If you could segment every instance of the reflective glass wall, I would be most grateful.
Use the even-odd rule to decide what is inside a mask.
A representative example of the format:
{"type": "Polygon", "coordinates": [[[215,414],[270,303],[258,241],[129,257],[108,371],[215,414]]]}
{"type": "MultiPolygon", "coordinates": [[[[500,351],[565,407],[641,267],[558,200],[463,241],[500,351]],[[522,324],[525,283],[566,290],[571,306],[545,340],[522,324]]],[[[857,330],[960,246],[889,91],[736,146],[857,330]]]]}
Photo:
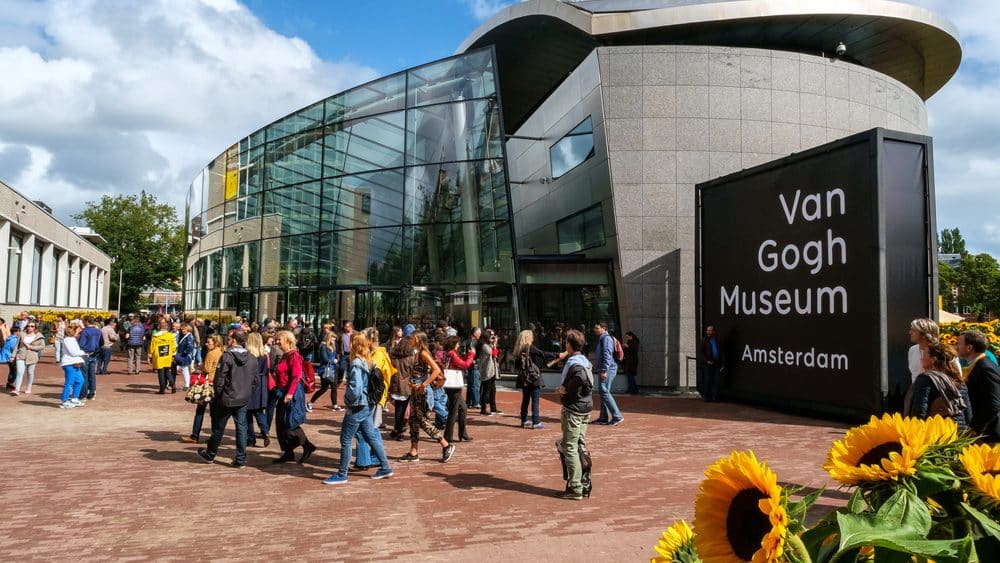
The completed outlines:
{"type": "Polygon", "coordinates": [[[411,69],[332,96],[257,131],[238,142],[209,164],[193,181],[187,199],[188,256],[185,283],[185,308],[190,312],[249,315],[257,320],[300,316],[313,323],[327,319],[393,323],[408,320],[431,322],[448,316],[456,325],[513,328],[515,299],[512,242],[503,142],[492,49],[484,49],[411,69]]]}

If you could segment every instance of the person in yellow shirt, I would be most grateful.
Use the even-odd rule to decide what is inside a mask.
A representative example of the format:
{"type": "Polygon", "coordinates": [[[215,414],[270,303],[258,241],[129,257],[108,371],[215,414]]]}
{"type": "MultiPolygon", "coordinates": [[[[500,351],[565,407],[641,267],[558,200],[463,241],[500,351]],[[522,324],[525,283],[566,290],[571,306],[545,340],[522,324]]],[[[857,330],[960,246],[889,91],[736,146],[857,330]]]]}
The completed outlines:
{"type": "Polygon", "coordinates": [[[173,357],[176,351],[176,341],[167,321],[161,319],[158,329],[153,331],[150,342],[149,355],[150,361],[158,376],[159,388],[158,394],[164,394],[168,382],[172,393],[176,393],[176,383],[171,368],[173,357]]]}
{"type": "MultiPolygon", "coordinates": [[[[373,423],[377,429],[381,426],[383,410],[388,397],[389,382],[396,371],[391,362],[388,353],[385,348],[379,345],[379,334],[376,328],[370,327],[363,331],[370,345],[372,361],[381,373],[384,383],[383,394],[372,408],[373,423]]],[[[358,470],[380,467],[380,463],[375,455],[373,446],[367,443],[359,432],[357,436],[357,458],[355,466],[358,470]]]]}

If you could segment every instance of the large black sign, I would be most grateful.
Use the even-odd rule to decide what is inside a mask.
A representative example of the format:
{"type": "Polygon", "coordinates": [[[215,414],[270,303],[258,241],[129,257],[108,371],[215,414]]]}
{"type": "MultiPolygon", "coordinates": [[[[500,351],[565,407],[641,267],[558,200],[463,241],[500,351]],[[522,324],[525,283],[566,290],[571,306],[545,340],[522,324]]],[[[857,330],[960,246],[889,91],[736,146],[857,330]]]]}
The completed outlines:
{"type": "Polygon", "coordinates": [[[698,245],[699,327],[714,325],[725,354],[724,396],[837,416],[862,417],[896,406],[910,381],[906,365],[909,320],[936,314],[936,261],[929,138],[875,129],[698,186],[698,245]]]}

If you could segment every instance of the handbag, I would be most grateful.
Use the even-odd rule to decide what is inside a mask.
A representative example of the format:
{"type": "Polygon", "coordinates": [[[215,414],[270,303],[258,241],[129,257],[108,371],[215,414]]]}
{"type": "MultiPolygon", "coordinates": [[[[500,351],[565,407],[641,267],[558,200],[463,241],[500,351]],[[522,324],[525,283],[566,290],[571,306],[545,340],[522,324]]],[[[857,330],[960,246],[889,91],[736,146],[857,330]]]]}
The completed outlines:
{"type": "Polygon", "coordinates": [[[329,365],[324,368],[322,379],[334,385],[337,381],[337,370],[335,366],[329,365]]]}
{"type": "Polygon", "coordinates": [[[202,374],[192,376],[193,378],[185,399],[188,402],[201,405],[210,403],[214,397],[214,387],[212,383],[207,381],[207,378],[202,374]]]}
{"type": "Polygon", "coordinates": [[[448,365],[443,371],[445,377],[445,381],[443,387],[446,389],[460,389],[464,387],[464,374],[462,370],[452,369],[450,367],[450,359],[448,365]]]}

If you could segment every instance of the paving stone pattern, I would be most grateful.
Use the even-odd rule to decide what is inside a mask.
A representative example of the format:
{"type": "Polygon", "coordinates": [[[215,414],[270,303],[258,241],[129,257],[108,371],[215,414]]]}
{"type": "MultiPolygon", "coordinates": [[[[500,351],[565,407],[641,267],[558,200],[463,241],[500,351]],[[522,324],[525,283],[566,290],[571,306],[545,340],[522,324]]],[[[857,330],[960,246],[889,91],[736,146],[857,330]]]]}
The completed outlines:
{"type": "MultiPolygon", "coordinates": [[[[553,393],[543,395],[544,430],[519,429],[519,391],[497,393],[503,416],[485,417],[469,413],[473,442],[459,444],[452,462],[441,464],[439,446],[425,439],[420,445],[422,460],[414,465],[397,461],[409,443],[386,441],[395,476],[385,481],[370,481],[371,471],[352,475],[347,485],[325,486],[321,483],[339,461],[340,414],[327,409],[329,399],[320,399],[305,431],[320,447],[307,465],[270,463],[278,454],[275,439],[269,449],[251,448],[246,470],[228,467],[234,448],[232,423],[215,464],[207,465],[196,456],[197,446],[178,442],[190,428],[194,407],[183,400],[183,394],[157,396],[154,372],[124,376],[124,361],[114,359],[111,375],[99,376],[97,398],[82,409],[58,409],[63,376],[49,354],[40,364],[33,395],[0,396],[0,466],[5,477],[0,514],[4,529],[0,560],[138,560],[245,559],[346,561],[404,559],[423,561],[648,561],[661,530],[677,518],[693,518],[693,503],[704,467],[735,448],[752,448],[774,468],[783,482],[830,489],[821,499],[814,518],[842,503],[846,495],[833,489],[821,466],[831,441],[843,433],[843,426],[730,404],[706,404],[697,399],[673,397],[620,397],[626,421],[619,427],[591,426],[587,436],[594,460],[594,497],[581,503],[553,498],[563,487],[554,441],[559,437],[558,404],[553,393]]],[[[202,440],[210,434],[207,416],[202,440]]]]}

